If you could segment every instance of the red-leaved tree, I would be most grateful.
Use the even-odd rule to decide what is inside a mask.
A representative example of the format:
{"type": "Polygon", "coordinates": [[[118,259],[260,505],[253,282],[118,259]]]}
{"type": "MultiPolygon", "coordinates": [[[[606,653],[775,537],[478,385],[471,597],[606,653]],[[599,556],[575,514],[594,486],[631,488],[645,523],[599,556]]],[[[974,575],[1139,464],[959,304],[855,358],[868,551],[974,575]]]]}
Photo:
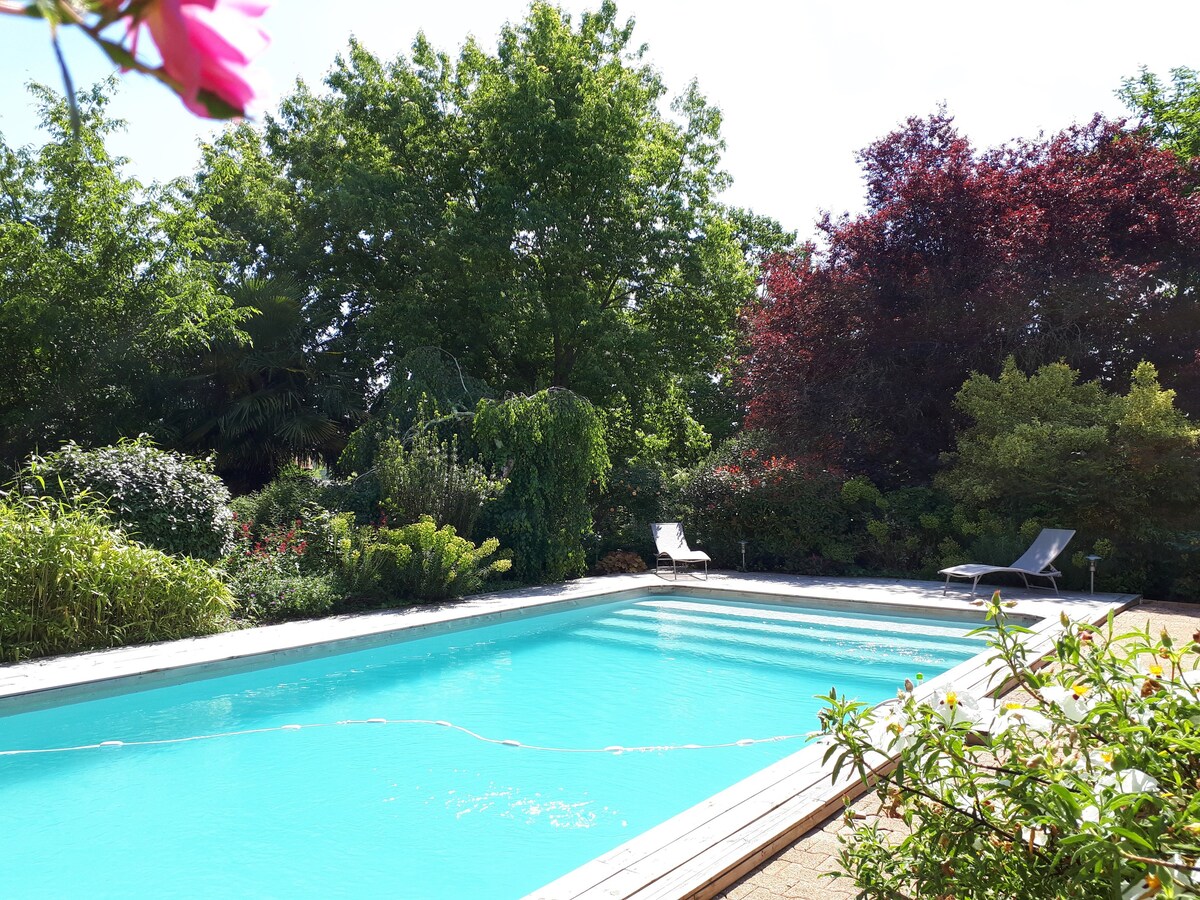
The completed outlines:
{"type": "Polygon", "coordinates": [[[777,257],[766,263],[764,299],[745,314],[750,349],[742,367],[751,427],[769,427],[789,446],[823,454],[830,463],[892,483],[926,478],[952,443],[951,399],[972,370],[994,375],[1009,354],[1028,370],[1057,359],[1117,387],[1140,359],[1153,362],[1187,411],[1200,413],[1200,300],[1200,202],[1198,170],[1116,122],[1098,118],[1049,138],[977,153],[943,112],[928,118],[915,118],[860,154],[868,185],[868,212],[822,223],[827,247],[809,258],[777,257]]]}

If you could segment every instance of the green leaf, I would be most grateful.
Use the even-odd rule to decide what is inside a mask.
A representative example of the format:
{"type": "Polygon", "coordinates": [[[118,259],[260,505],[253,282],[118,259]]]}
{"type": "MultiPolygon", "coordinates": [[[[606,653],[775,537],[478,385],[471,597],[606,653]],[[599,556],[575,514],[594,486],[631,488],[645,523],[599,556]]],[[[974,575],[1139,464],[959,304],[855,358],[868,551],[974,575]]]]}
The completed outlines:
{"type": "Polygon", "coordinates": [[[124,46],[111,40],[100,38],[96,42],[113,63],[124,69],[134,69],[137,65],[137,60],[124,46]]]}
{"type": "Polygon", "coordinates": [[[233,119],[245,116],[245,111],[234,106],[208,89],[200,89],[197,94],[197,99],[207,110],[209,117],[216,119],[233,119]]]}

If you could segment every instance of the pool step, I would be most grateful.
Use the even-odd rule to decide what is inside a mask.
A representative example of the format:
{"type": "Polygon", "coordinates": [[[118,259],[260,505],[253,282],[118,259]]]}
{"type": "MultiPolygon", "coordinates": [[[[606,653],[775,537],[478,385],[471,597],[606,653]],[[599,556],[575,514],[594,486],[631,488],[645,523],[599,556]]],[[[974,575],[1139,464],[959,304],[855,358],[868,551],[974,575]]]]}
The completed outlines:
{"type": "Polygon", "coordinates": [[[732,640],[718,633],[679,634],[666,638],[652,631],[612,627],[598,623],[573,630],[573,638],[619,646],[642,652],[717,661],[754,667],[765,666],[784,668],[791,672],[806,672],[835,678],[850,672],[859,680],[886,683],[890,688],[923,668],[942,669],[955,664],[967,656],[890,654],[864,649],[856,650],[818,645],[805,646],[798,642],[769,644],[732,640]]]}
{"type": "Polygon", "coordinates": [[[983,650],[986,644],[982,637],[974,638],[915,634],[911,632],[884,632],[880,630],[773,620],[753,620],[743,617],[725,617],[718,611],[697,612],[666,610],[649,610],[635,606],[614,611],[598,621],[617,628],[657,632],[666,638],[676,635],[712,637],[717,640],[759,644],[795,652],[799,650],[819,650],[826,653],[835,648],[867,648],[871,653],[892,652],[904,655],[933,653],[960,656],[965,659],[983,650]]]}
{"type": "MultiPolygon", "coordinates": [[[[961,638],[976,627],[977,623],[952,623],[942,620],[919,617],[902,617],[863,613],[849,613],[800,607],[790,608],[769,608],[758,605],[727,603],[716,604],[690,600],[652,600],[639,601],[629,608],[644,611],[664,610],[706,616],[718,616],[724,619],[741,619],[828,626],[843,630],[875,631],[884,628],[890,633],[902,633],[953,638],[961,638]]],[[[983,641],[983,637],[970,639],[983,641]]]]}

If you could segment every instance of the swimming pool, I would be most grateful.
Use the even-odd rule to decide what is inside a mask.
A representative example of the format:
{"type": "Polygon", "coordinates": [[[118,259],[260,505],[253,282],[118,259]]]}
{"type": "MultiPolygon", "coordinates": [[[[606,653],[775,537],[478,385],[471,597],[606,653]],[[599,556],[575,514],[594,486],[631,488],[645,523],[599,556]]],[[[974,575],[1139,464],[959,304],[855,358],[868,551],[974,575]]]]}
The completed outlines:
{"type": "Polygon", "coordinates": [[[883,700],[918,670],[929,677],[979,653],[984,641],[965,635],[978,621],[870,614],[839,609],[655,593],[297,662],[22,712],[0,718],[0,750],[61,748],[120,741],[124,746],[0,756],[0,880],[5,896],[288,896],[519,897],[800,748],[829,687],[868,701],[883,700]]]}

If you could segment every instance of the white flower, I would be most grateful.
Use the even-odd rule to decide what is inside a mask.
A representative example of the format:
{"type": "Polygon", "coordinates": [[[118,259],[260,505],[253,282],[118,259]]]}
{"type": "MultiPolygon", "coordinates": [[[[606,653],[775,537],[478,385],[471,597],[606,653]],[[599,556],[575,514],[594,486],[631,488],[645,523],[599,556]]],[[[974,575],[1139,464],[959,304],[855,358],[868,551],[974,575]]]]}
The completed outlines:
{"type": "Polygon", "coordinates": [[[1159,788],[1157,780],[1140,769],[1130,768],[1102,776],[1097,783],[1098,788],[1111,788],[1117,793],[1123,794],[1146,793],[1156,792],[1159,788]]]}
{"type": "Polygon", "coordinates": [[[1186,888],[1193,888],[1200,887],[1200,860],[1190,860],[1191,869],[1185,868],[1189,864],[1179,853],[1175,853],[1170,860],[1178,868],[1171,871],[1172,878],[1180,885],[1186,888]]]}
{"type": "Polygon", "coordinates": [[[1100,811],[1098,807],[1090,803],[1081,810],[1080,819],[1081,823],[1086,823],[1099,824],[1100,820],[1100,811]]]}
{"type": "Polygon", "coordinates": [[[1149,793],[1158,791],[1159,785],[1156,779],[1143,771],[1135,768],[1121,770],[1117,775],[1115,786],[1118,792],[1127,794],[1136,793],[1149,793]]]}
{"type": "Polygon", "coordinates": [[[1011,728],[1020,727],[1040,733],[1045,733],[1051,730],[1052,724],[1046,716],[1034,708],[1027,707],[1015,702],[1009,702],[1000,705],[993,729],[993,733],[998,735],[1011,728]]]}
{"type": "Polygon", "coordinates": [[[945,689],[937,691],[931,704],[935,715],[948,726],[965,723],[971,726],[979,724],[984,717],[978,699],[966,690],[945,689]]]}
{"type": "Polygon", "coordinates": [[[1074,684],[1069,688],[1057,685],[1051,685],[1041,689],[1042,696],[1048,701],[1059,707],[1067,718],[1074,722],[1080,722],[1084,720],[1092,708],[1092,700],[1087,696],[1089,689],[1086,685],[1074,684]]]}
{"type": "MultiPolygon", "coordinates": [[[[882,715],[872,721],[867,730],[868,738],[873,747],[886,752],[899,753],[914,743],[915,731],[902,707],[897,702],[890,702],[882,707],[882,715]]],[[[876,714],[881,713],[877,708],[876,714]]]]}
{"type": "Polygon", "coordinates": [[[1115,757],[1115,751],[1111,750],[1096,750],[1088,753],[1088,762],[1090,767],[1107,771],[1112,771],[1115,757]]]}
{"type": "Polygon", "coordinates": [[[1044,828],[1038,827],[1031,828],[1027,827],[1022,827],[1021,833],[1022,839],[1027,846],[1040,847],[1045,846],[1049,838],[1048,833],[1044,828]]]}

